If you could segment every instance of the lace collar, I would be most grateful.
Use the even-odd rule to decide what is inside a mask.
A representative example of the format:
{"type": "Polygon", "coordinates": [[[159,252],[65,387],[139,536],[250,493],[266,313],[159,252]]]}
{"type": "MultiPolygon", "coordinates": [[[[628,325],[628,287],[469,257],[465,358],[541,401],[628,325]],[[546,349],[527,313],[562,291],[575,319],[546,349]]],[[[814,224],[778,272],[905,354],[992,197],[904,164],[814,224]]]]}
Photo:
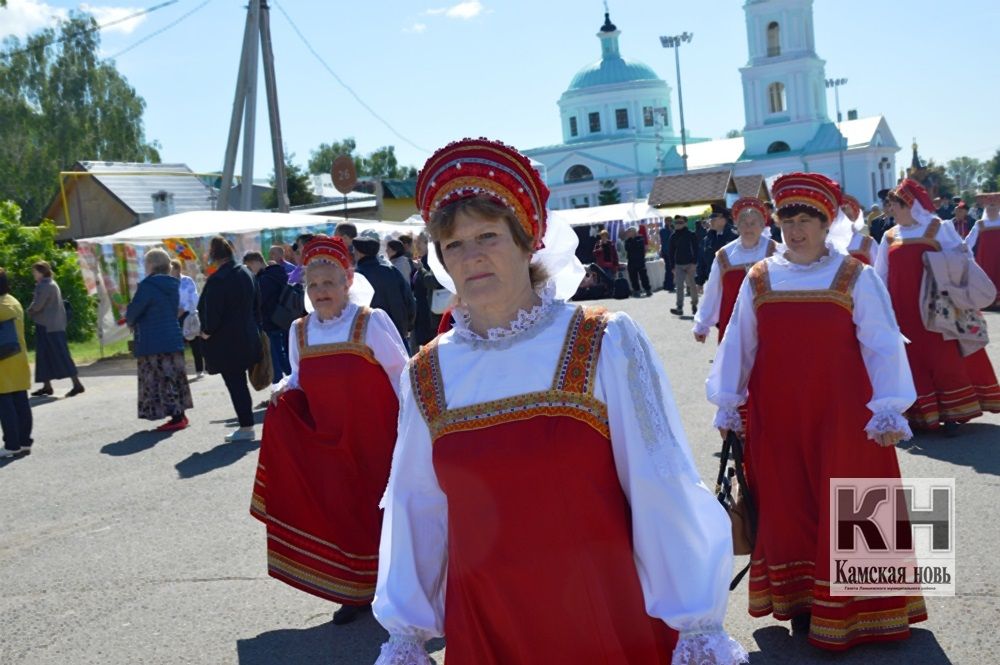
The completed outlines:
{"type": "Polygon", "coordinates": [[[785,255],[788,249],[780,250],[773,255],[770,260],[776,265],[781,266],[794,272],[805,272],[820,269],[828,265],[833,261],[843,256],[828,240],[825,244],[826,253],[814,262],[807,264],[802,264],[791,262],[785,255]]]}
{"type": "Polygon", "coordinates": [[[345,321],[348,317],[353,318],[354,314],[357,310],[357,305],[349,301],[338,315],[331,319],[325,320],[321,320],[317,312],[313,311],[310,316],[311,325],[316,326],[321,329],[327,329],[332,328],[345,321]]]}
{"type": "Polygon", "coordinates": [[[541,299],[540,303],[529,310],[519,309],[515,318],[506,326],[489,329],[484,337],[470,328],[470,314],[464,306],[456,306],[452,311],[455,321],[453,329],[455,340],[470,345],[477,349],[498,349],[507,348],[517,341],[533,337],[545,327],[543,324],[549,321],[557,310],[554,284],[549,282],[537,292],[541,299]]]}

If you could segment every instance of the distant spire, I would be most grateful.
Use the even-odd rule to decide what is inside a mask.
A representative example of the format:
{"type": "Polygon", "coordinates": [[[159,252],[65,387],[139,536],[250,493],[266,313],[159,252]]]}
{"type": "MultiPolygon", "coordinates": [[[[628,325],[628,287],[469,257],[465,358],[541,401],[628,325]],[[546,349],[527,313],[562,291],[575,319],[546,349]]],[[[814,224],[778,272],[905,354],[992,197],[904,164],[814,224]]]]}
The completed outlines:
{"type": "Polygon", "coordinates": [[[914,137],[912,145],[912,151],[911,170],[917,170],[923,168],[921,161],[918,154],[918,146],[914,137]]]}
{"type": "Polygon", "coordinates": [[[607,0],[604,0],[604,7],[605,11],[604,15],[605,19],[604,24],[601,26],[600,31],[606,33],[613,32],[617,30],[616,26],[611,22],[609,12],[608,4],[607,0]]]}

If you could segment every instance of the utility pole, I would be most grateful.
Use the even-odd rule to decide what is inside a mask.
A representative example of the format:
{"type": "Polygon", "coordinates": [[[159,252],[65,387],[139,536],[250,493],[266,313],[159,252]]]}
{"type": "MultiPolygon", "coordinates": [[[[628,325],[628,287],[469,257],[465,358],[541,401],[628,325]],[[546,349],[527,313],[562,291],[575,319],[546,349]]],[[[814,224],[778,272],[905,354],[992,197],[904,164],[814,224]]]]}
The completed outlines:
{"type": "Polygon", "coordinates": [[[827,88],[833,88],[835,95],[835,104],[837,116],[838,130],[841,134],[840,147],[838,152],[840,169],[840,183],[843,190],[846,194],[847,188],[846,175],[844,163],[844,145],[846,140],[839,126],[842,121],[839,103],[839,87],[847,83],[847,78],[841,78],[839,79],[828,79],[824,82],[827,88]]]}
{"type": "Polygon", "coordinates": [[[240,209],[250,211],[252,204],[253,172],[258,61],[258,54],[262,55],[264,70],[265,86],[274,164],[276,195],[279,212],[288,212],[289,206],[277,95],[268,6],[266,0],[249,0],[243,43],[232,111],[217,209],[224,210],[229,209],[229,194],[234,175],[236,156],[242,123],[244,144],[242,166],[240,209]]]}
{"type": "Polygon", "coordinates": [[[675,59],[678,93],[680,121],[681,125],[681,136],[683,167],[685,172],[687,171],[688,157],[686,150],[686,132],[684,119],[683,102],[679,58],[679,51],[682,43],[690,43],[693,38],[693,33],[684,32],[680,35],[674,36],[660,36],[661,45],[665,48],[673,48],[675,53],[675,59]]]}

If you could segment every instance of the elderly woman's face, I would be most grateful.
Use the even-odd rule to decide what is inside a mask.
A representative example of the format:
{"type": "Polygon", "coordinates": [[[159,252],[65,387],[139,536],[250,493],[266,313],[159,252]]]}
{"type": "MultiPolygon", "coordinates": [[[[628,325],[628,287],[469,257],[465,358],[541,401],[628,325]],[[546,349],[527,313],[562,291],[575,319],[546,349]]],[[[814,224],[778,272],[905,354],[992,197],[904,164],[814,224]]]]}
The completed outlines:
{"type": "Polygon", "coordinates": [[[497,307],[516,300],[517,296],[530,284],[529,267],[531,254],[517,245],[506,222],[501,219],[488,219],[460,212],[456,215],[452,234],[440,241],[441,251],[445,267],[455,283],[458,297],[473,311],[478,307],[497,307]]]}
{"type": "Polygon", "coordinates": [[[747,243],[756,244],[762,234],[764,227],[764,220],[762,214],[755,210],[749,209],[741,212],[736,225],[740,238],[747,243]]]}
{"type": "Polygon", "coordinates": [[[800,212],[794,216],[780,219],[781,232],[783,242],[794,252],[805,254],[819,253],[824,245],[830,225],[829,221],[824,223],[819,217],[804,212],[800,212]]]}
{"type": "Polygon", "coordinates": [[[322,320],[330,319],[338,315],[346,305],[348,300],[348,291],[353,280],[353,272],[348,273],[340,265],[321,261],[313,261],[307,267],[305,271],[306,290],[315,310],[322,320]]]}

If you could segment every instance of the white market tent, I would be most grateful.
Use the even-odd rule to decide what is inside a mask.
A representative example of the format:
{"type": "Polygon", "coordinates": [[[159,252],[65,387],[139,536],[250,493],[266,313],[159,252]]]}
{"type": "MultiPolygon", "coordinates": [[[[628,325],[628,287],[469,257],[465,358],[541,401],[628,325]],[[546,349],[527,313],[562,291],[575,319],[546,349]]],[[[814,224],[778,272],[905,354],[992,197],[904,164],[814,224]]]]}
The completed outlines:
{"type": "Polygon", "coordinates": [[[625,226],[632,226],[641,222],[658,221],[678,214],[688,216],[697,216],[703,213],[709,206],[701,205],[661,208],[656,208],[649,205],[646,198],[638,201],[585,208],[562,210],[550,210],[549,214],[551,218],[559,219],[575,227],[605,224],[612,222],[623,222],[625,226]]]}

